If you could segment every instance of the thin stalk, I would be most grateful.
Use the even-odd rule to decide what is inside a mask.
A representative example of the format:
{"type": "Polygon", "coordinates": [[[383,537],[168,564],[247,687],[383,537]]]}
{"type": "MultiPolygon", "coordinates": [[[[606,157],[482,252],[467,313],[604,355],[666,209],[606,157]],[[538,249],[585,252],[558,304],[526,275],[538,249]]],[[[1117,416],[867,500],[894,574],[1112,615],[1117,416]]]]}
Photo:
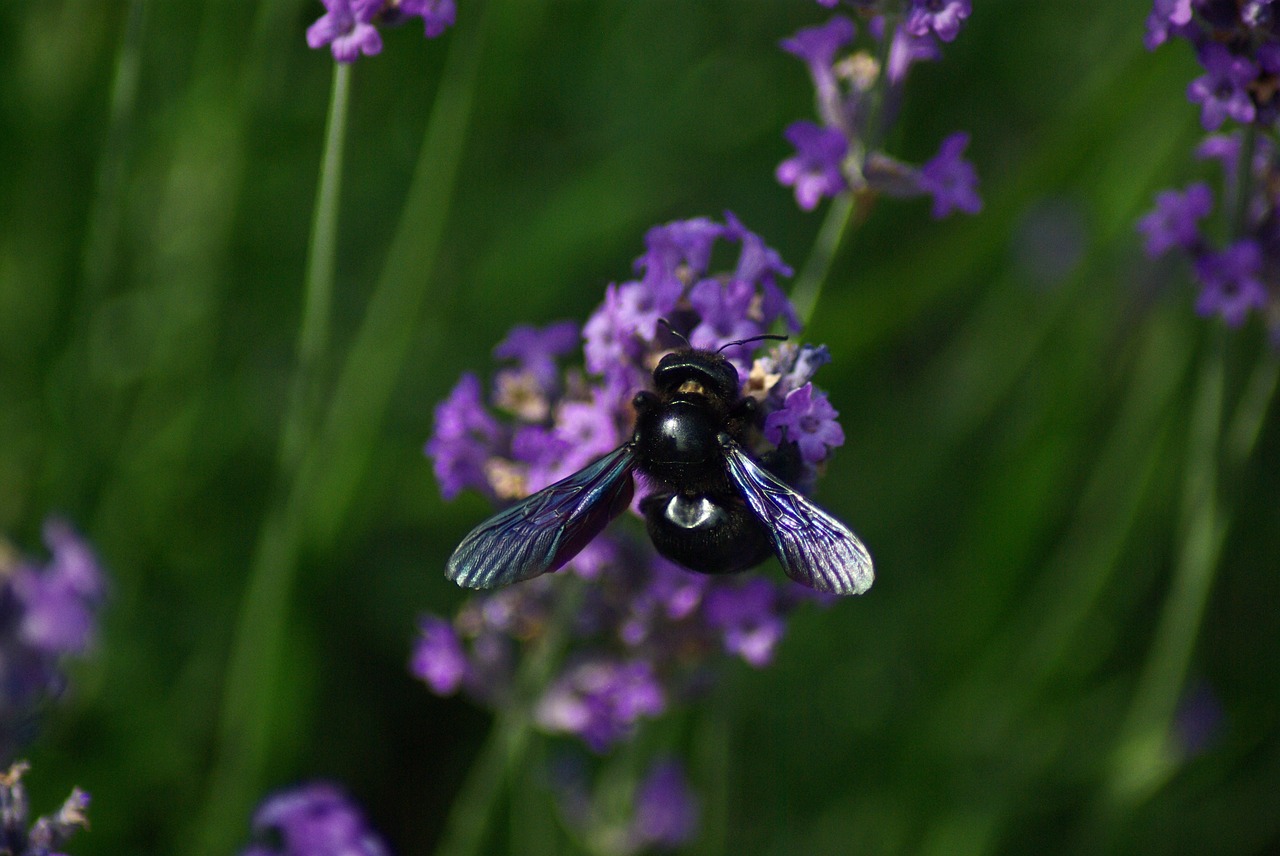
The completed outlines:
{"type": "Polygon", "coordinates": [[[297,363],[283,419],[273,501],[262,525],[250,564],[250,575],[235,634],[226,680],[218,736],[218,752],[211,777],[211,793],[197,852],[213,854],[226,849],[228,833],[242,823],[262,775],[271,731],[271,704],[280,662],[299,550],[300,511],[293,489],[302,455],[316,434],[320,367],[328,348],[336,249],[336,231],[350,75],[349,67],[336,62],[305,275],[303,311],[297,348],[297,363]]]}
{"type": "Polygon", "coordinates": [[[1234,197],[1228,200],[1231,212],[1231,218],[1229,224],[1230,233],[1233,239],[1246,233],[1253,174],[1252,168],[1257,140],[1257,126],[1249,122],[1243,130],[1236,168],[1236,174],[1232,183],[1234,197]]]}
{"type": "Polygon", "coordinates": [[[100,298],[115,270],[119,227],[123,216],[124,185],[129,151],[129,138],[133,129],[139,82],[139,71],[147,11],[147,0],[131,0],[125,19],[125,28],[113,75],[106,136],[95,181],[91,213],[87,220],[87,238],[85,244],[83,277],[85,285],[82,301],[86,320],[92,303],[100,298]]]}
{"type": "Polygon", "coordinates": [[[856,206],[853,192],[844,192],[833,198],[812,249],[793,286],[791,298],[801,324],[807,326],[811,319],[819,298],[856,206]]]}
{"type": "Polygon", "coordinates": [[[568,573],[562,579],[558,602],[546,634],[537,647],[522,664],[516,678],[516,700],[501,709],[490,733],[471,767],[460,791],[453,800],[436,856],[472,856],[482,852],[505,784],[519,779],[511,774],[523,766],[532,734],[534,706],[562,661],[570,639],[570,630],[584,593],[579,580],[568,573]]]}
{"type": "Polygon", "coordinates": [[[315,201],[304,280],[305,286],[302,320],[297,349],[297,367],[292,386],[280,451],[279,469],[291,479],[295,475],[302,452],[314,434],[322,364],[331,339],[331,314],[337,252],[337,229],[351,70],[351,64],[335,63],[320,174],[315,201]]]}
{"type": "Polygon", "coordinates": [[[1224,421],[1223,395],[1225,357],[1219,340],[1206,361],[1194,410],[1183,500],[1182,542],[1172,583],[1135,696],[1115,753],[1107,795],[1112,815],[1138,805],[1164,784],[1176,771],[1183,758],[1171,735],[1178,703],[1183,696],[1196,640],[1233,512],[1223,499],[1219,485],[1238,477],[1252,453],[1280,381],[1280,364],[1269,354],[1262,355],[1233,413],[1224,421]]]}

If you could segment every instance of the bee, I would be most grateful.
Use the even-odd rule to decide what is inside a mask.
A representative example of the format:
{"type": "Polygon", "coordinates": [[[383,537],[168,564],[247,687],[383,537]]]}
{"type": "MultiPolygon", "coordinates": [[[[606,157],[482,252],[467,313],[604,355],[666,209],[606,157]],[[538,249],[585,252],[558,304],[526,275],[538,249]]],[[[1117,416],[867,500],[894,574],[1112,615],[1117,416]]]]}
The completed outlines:
{"type": "Polygon", "coordinates": [[[665,354],[653,372],[654,391],[638,391],[632,402],[637,417],[630,440],[579,471],[535,493],[479,524],[459,545],[448,562],[446,576],[463,587],[485,589],[504,586],[562,568],[631,504],[634,492],[633,472],[640,473],[652,490],[640,503],[651,541],[660,554],[690,570],[708,574],[738,573],[776,556],[788,577],[817,590],[839,594],[863,594],[874,579],[872,559],[859,537],[788,484],[800,460],[793,443],[757,458],[746,450],[747,434],[760,421],[756,399],[739,395],[739,372],[721,353],[687,347],[665,354]]]}

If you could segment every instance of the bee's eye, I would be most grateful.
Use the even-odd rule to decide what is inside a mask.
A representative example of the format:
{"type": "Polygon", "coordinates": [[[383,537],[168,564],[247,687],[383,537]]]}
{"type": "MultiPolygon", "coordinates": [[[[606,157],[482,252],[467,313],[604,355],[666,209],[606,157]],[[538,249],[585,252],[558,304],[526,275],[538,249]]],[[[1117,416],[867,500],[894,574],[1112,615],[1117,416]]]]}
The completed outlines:
{"type": "Polygon", "coordinates": [[[655,406],[657,402],[657,398],[655,394],[646,390],[636,393],[632,401],[632,406],[638,412],[642,412],[655,406]]]}

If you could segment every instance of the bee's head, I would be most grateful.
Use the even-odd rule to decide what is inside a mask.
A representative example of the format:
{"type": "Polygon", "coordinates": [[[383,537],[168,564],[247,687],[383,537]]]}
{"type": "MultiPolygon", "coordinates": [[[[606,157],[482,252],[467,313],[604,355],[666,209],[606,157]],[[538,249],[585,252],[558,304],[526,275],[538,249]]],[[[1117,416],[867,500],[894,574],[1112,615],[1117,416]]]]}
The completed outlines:
{"type": "Polygon", "coordinates": [[[670,352],[662,358],[653,373],[654,383],[661,392],[668,394],[699,394],[724,402],[726,406],[739,397],[739,376],[734,366],[722,356],[714,352],[691,349],[670,352]]]}

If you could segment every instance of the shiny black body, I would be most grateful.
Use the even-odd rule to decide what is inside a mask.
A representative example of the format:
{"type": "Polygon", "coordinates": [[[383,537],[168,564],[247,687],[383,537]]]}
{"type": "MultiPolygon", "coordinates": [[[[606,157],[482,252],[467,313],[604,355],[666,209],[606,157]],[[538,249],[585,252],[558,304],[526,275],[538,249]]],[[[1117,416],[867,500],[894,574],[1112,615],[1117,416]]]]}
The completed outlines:
{"type": "Polygon", "coordinates": [[[653,374],[658,393],[642,392],[635,397],[636,425],[632,441],[637,469],[650,480],[652,490],[641,503],[650,537],[659,553],[689,569],[705,573],[730,573],[756,566],[774,554],[765,526],[756,518],[731,483],[724,464],[721,434],[742,445],[756,418],[756,401],[748,397],[738,398],[737,370],[717,353],[689,350],[666,354],[653,374]]]}
{"type": "Polygon", "coordinates": [[[453,552],[446,575],[467,588],[494,588],[561,568],[628,506],[633,496],[632,471],[638,471],[651,490],[641,503],[651,541],[662,555],[691,570],[711,574],[739,572],[776,555],[788,576],[812,588],[840,594],[862,594],[874,580],[871,557],[855,535],[791,486],[800,461],[792,443],[758,459],[747,452],[749,435],[759,422],[754,398],[740,396],[737,369],[718,353],[688,348],[665,355],[653,373],[655,391],[643,391],[634,396],[635,428],[627,443],[587,467],[505,509],[473,530],[453,552]]]}

